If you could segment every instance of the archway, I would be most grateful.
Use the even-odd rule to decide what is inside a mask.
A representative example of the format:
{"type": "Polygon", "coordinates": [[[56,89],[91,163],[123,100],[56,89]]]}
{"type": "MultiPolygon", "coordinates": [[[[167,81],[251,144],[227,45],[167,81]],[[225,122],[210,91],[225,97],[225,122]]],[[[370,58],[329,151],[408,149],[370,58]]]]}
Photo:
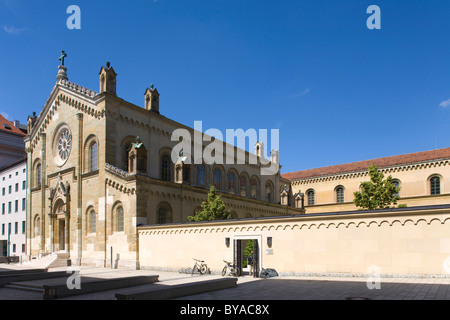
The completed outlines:
{"type": "Polygon", "coordinates": [[[66,246],[66,215],[65,208],[66,210],[66,205],[63,200],[60,198],[55,201],[53,208],[52,222],[53,246],[53,251],[64,251],[68,249],[66,246]]]}

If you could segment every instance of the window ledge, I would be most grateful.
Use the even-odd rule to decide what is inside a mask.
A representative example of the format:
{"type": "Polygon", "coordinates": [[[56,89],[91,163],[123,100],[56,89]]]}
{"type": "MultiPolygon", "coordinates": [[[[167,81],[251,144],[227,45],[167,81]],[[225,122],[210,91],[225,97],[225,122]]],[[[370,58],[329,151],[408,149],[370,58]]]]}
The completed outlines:
{"type": "Polygon", "coordinates": [[[97,175],[99,172],[98,168],[97,170],[92,171],[88,172],[82,174],[82,178],[86,178],[97,175]]]}

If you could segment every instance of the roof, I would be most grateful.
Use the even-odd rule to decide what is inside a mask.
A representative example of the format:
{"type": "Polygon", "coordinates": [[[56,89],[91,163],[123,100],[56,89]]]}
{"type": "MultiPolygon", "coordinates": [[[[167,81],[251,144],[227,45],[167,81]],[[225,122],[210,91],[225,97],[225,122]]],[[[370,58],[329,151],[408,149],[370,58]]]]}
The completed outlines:
{"type": "Polygon", "coordinates": [[[4,117],[0,114],[0,131],[5,132],[16,134],[21,136],[25,136],[26,134],[20,130],[20,129],[15,126],[14,127],[14,123],[9,121],[4,117]]]}
{"type": "Polygon", "coordinates": [[[7,170],[16,166],[20,164],[25,163],[26,166],[27,157],[25,155],[25,157],[12,163],[7,165],[3,167],[0,167],[0,174],[7,170]]]}
{"type": "Polygon", "coordinates": [[[382,168],[430,161],[450,158],[450,148],[445,148],[434,150],[393,156],[350,163],[324,167],[293,172],[282,174],[281,177],[289,180],[296,180],[323,176],[340,174],[361,171],[366,171],[370,165],[375,164],[378,168],[382,168]]]}

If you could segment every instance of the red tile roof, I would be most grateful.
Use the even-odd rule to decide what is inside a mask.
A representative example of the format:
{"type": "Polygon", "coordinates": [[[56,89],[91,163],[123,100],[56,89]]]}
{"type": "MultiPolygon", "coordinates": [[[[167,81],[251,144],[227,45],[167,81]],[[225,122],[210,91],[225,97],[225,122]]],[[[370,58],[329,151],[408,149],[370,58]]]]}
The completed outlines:
{"type": "Polygon", "coordinates": [[[25,136],[26,134],[16,127],[13,125],[15,124],[9,121],[0,114],[0,131],[17,134],[18,135],[25,136]],[[10,129],[7,128],[9,127],[10,129]]]}
{"type": "Polygon", "coordinates": [[[434,150],[400,155],[362,161],[325,167],[300,171],[287,173],[281,175],[283,179],[294,180],[331,175],[367,170],[370,165],[375,164],[378,168],[382,168],[394,166],[403,165],[441,159],[446,159],[450,158],[450,148],[445,148],[434,150]]]}

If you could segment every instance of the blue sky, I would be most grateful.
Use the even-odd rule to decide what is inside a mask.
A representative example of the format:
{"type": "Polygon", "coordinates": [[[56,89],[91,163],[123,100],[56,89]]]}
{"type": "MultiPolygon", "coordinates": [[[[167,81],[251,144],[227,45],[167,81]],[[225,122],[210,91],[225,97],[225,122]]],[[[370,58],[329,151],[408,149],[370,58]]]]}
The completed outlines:
{"type": "Polygon", "coordinates": [[[12,120],[24,121],[34,111],[39,113],[56,81],[60,51],[65,50],[68,54],[66,61],[70,81],[98,91],[98,71],[109,60],[118,74],[117,92],[120,97],[143,107],[145,89],[153,82],[161,94],[160,110],[163,115],[190,126],[197,120],[203,121],[203,128],[232,129],[279,129],[282,172],[287,172],[450,146],[450,0],[390,0],[257,1],[237,0],[132,0],[128,1],[40,0],[0,0],[0,112],[12,120]],[[81,30],[70,30],[66,27],[67,7],[73,4],[81,8],[81,30]],[[366,25],[368,5],[377,4],[381,10],[381,30],[369,30],[366,25]]]}

